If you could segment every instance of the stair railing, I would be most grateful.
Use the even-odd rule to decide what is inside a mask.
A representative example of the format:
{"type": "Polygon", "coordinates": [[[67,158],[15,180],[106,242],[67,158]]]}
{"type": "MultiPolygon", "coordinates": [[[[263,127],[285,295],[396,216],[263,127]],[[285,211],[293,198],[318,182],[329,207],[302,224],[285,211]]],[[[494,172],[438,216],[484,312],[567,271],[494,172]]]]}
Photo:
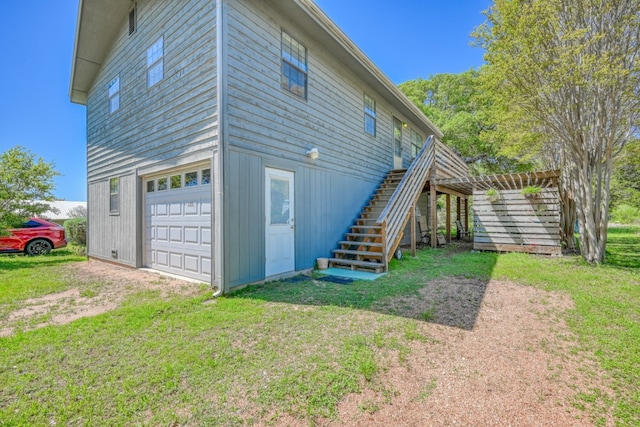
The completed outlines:
{"type": "Polygon", "coordinates": [[[410,217],[410,209],[414,207],[429,177],[430,171],[434,163],[436,144],[432,135],[427,138],[425,143],[400,182],[386,206],[377,219],[376,224],[382,227],[385,231],[383,239],[385,246],[383,250],[384,255],[385,271],[389,260],[399,244],[405,227],[410,217]]]}

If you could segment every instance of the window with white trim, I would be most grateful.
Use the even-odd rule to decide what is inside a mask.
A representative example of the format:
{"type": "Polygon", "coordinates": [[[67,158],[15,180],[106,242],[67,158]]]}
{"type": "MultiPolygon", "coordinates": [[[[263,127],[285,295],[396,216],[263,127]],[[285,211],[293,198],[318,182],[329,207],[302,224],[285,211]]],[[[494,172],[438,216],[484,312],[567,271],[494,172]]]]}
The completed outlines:
{"type": "Polygon", "coordinates": [[[148,88],[150,88],[162,80],[164,76],[163,73],[163,59],[164,55],[163,42],[163,37],[160,37],[147,51],[147,74],[148,88]]]}
{"type": "Polygon", "coordinates": [[[109,110],[110,114],[111,114],[118,110],[120,106],[120,81],[119,75],[109,82],[108,90],[109,102],[109,110]]]}
{"type": "Polygon", "coordinates": [[[307,99],[307,53],[306,49],[303,45],[288,34],[282,30],[282,88],[304,99],[307,99]]]}
{"type": "Polygon", "coordinates": [[[420,134],[419,134],[415,131],[412,128],[411,133],[411,152],[412,158],[415,158],[421,149],[423,145],[424,142],[420,134]]]}
{"type": "Polygon", "coordinates": [[[364,128],[365,132],[373,136],[377,135],[376,134],[376,104],[374,100],[366,94],[364,94],[364,128]]]}
{"type": "Polygon", "coordinates": [[[119,178],[116,177],[109,180],[110,191],[109,208],[111,214],[115,214],[119,213],[119,178]]]}

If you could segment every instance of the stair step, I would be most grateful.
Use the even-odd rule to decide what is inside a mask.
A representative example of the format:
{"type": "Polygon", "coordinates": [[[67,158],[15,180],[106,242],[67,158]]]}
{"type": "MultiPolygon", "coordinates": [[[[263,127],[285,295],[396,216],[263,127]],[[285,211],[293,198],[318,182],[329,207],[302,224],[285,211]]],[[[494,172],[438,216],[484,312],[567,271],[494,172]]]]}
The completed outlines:
{"type": "Polygon", "coordinates": [[[385,267],[382,263],[374,262],[353,260],[336,258],[329,258],[329,265],[333,267],[343,268],[347,267],[352,270],[359,269],[373,270],[377,273],[382,273],[385,267]]]}
{"type": "MultiPolygon", "coordinates": [[[[378,218],[359,218],[355,221],[357,221],[359,225],[360,224],[363,222],[367,222],[370,224],[375,224],[377,219],[378,218]]],[[[361,225],[365,225],[367,224],[363,224],[361,225]]]]}
{"type": "Polygon", "coordinates": [[[345,237],[351,237],[358,238],[362,237],[363,238],[380,238],[383,236],[380,234],[375,234],[357,233],[346,233],[345,237]]]}
{"type": "Polygon", "coordinates": [[[353,225],[349,227],[352,229],[362,229],[377,230],[381,230],[382,228],[381,226],[371,225],[353,225]]]}
{"type": "Polygon", "coordinates": [[[340,241],[339,243],[340,245],[359,246],[379,247],[383,247],[382,243],[377,242],[357,241],[340,241]]]}
{"type": "Polygon", "coordinates": [[[382,258],[382,252],[359,251],[358,250],[336,249],[332,251],[335,254],[350,255],[366,257],[371,258],[382,258]]]}

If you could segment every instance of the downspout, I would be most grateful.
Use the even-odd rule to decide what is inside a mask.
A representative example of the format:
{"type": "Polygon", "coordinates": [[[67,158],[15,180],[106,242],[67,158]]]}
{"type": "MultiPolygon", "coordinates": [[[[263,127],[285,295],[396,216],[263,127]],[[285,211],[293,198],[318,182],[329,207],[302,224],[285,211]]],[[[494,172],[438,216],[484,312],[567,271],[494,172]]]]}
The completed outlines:
{"type": "Polygon", "coordinates": [[[218,245],[214,244],[212,258],[214,262],[215,279],[213,282],[218,284],[218,290],[214,292],[213,297],[221,296],[225,292],[224,273],[224,212],[225,208],[224,201],[224,188],[225,184],[224,177],[224,161],[226,157],[226,110],[225,106],[226,94],[225,84],[226,80],[224,76],[226,72],[224,59],[226,52],[224,48],[224,0],[216,0],[216,53],[216,82],[217,92],[216,97],[218,124],[218,144],[217,155],[214,154],[212,161],[216,180],[213,186],[215,205],[214,212],[217,212],[217,221],[215,225],[215,241],[218,245]]]}

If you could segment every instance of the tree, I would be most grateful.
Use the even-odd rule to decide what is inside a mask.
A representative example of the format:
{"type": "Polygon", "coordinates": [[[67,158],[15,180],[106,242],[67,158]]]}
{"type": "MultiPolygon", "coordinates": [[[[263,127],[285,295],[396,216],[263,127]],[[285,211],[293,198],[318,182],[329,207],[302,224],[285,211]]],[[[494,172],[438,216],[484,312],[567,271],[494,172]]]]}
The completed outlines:
{"type": "Polygon", "coordinates": [[[471,168],[472,173],[479,174],[509,172],[530,170],[531,164],[512,157],[506,156],[499,152],[500,146],[495,140],[497,136],[491,112],[492,106],[492,99],[480,89],[479,71],[471,69],[459,74],[439,74],[431,76],[427,79],[418,79],[405,82],[398,87],[443,131],[443,142],[455,150],[471,168]]]}
{"type": "Polygon", "coordinates": [[[8,150],[0,155],[0,233],[6,233],[7,229],[17,226],[30,216],[37,216],[52,209],[49,204],[43,202],[55,200],[53,193],[55,186],[53,179],[60,174],[54,169],[54,164],[45,162],[42,158],[36,158],[34,154],[20,146],[17,146],[8,150]]]}
{"type": "Polygon", "coordinates": [[[80,205],[75,207],[68,210],[67,214],[69,218],[87,218],[87,214],[88,214],[86,206],[82,206],[80,205]]]}
{"type": "Polygon", "coordinates": [[[624,204],[640,209],[640,139],[636,139],[625,146],[621,153],[614,161],[614,170],[611,187],[612,197],[612,206],[618,206],[624,204]]]}
{"type": "Polygon", "coordinates": [[[640,110],[638,45],[640,41],[640,0],[601,0],[579,1],[547,0],[496,0],[486,13],[487,21],[475,31],[475,37],[486,50],[485,57],[487,64],[482,77],[483,87],[491,92],[504,114],[499,124],[510,123],[511,127],[534,131],[545,136],[537,141],[558,149],[555,153],[561,168],[565,194],[574,199],[580,230],[580,248],[584,259],[592,264],[604,262],[611,195],[610,186],[614,158],[638,130],[640,110]]]}

